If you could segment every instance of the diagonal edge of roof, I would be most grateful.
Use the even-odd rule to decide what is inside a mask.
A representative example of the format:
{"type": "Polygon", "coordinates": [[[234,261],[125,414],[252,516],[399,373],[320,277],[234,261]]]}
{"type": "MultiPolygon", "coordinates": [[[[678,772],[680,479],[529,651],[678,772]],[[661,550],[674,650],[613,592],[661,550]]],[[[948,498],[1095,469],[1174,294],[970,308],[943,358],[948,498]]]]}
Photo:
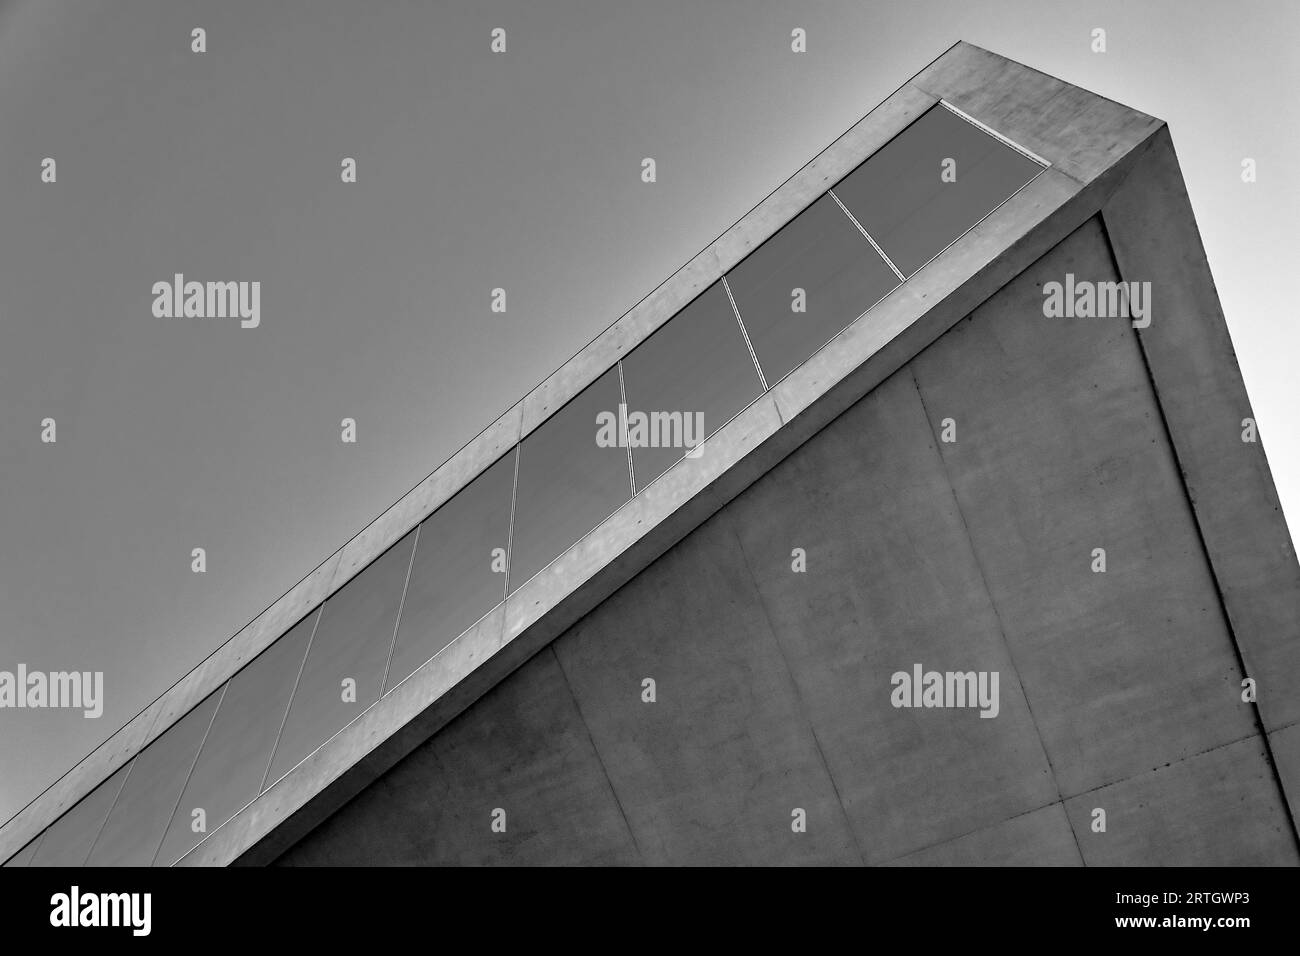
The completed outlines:
{"type": "MultiPolygon", "coordinates": [[[[897,317],[868,332],[861,318],[836,339],[851,349],[824,349],[729,425],[745,449],[732,476],[712,475],[703,486],[690,480],[690,503],[646,500],[660,511],[635,560],[615,561],[621,571],[647,562],[731,497],[822,426],[815,423],[867,380],[911,350],[912,354],[964,314],[950,314],[974,293],[990,294],[1015,272],[996,279],[1023,256],[1002,256],[1024,243],[1029,233],[1052,217],[1069,219],[1086,206],[1089,216],[1114,186],[1121,162],[1164,125],[1161,121],[965,42],[958,42],[905,83],[484,430],[0,828],[0,860],[13,854],[127,761],[531,431],[856,166],[940,99],[1046,159],[1052,168],[957,243],[891,295],[897,317]],[[810,426],[812,430],[784,452],[749,453],[762,444],[776,450],[810,426]],[[771,434],[798,416],[803,424],[775,444],[771,434]]],[[[582,579],[557,588],[552,575],[540,575],[471,630],[499,627],[497,671],[514,669],[535,641],[563,632],[562,622],[619,576],[596,575],[610,562],[576,572],[582,579]]],[[[262,796],[281,793],[270,826],[255,800],[223,840],[207,840],[202,862],[229,862],[304,804],[322,801],[323,791],[353,768],[329,752],[307,762],[262,796]]],[[[461,662],[483,687],[441,673],[436,697],[406,699],[377,718],[384,731],[368,728],[362,758],[391,737],[406,741],[433,731],[499,679],[475,661],[461,662]]],[[[430,691],[418,680],[379,701],[430,691]]],[[[340,752],[356,757],[356,746],[338,738],[340,752]]],[[[671,500],[674,482],[664,481],[660,492],[671,500]]],[[[367,765],[390,764],[377,757],[367,765]]]]}

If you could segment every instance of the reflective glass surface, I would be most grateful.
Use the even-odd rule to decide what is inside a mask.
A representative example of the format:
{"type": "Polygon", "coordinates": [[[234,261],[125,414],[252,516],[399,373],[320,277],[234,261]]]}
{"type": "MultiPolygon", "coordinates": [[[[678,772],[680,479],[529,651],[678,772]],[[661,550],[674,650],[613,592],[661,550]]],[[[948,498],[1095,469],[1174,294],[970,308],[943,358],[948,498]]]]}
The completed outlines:
{"type": "Polygon", "coordinates": [[[493,464],[425,520],[421,526],[393,655],[384,687],[396,685],[504,599],[506,579],[505,572],[517,451],[513,450],[493,464]]]}
{"type": "Polygon", "coordinates": [[[30,865],[40,866],[80,867],[84,863],[121,789],[130,767],[129,761],[48,828],[30,865]]]}
{"type": "Polygon", "coordinates": [[[2,867],[24,867],[28,866],[36,851],[42,839],[44,834],[41,834],[31,841],[24,847],[6,861],[2,867]]]}
{"type": "Polygon", "coordinates": [[[940,105],[934,106],[842,180],[832,189],[905,276],[912,274],[1040,172],[1044,168],[940,105]],[[945,181],[944,168],[953,169],[952,181],[945,181]]]}
{"type": "Polygon", "coordinates": [[[524,439],[520,452],[513,538],[510,555],[509,586],[513,591],[631,498],[630,481],[626,448],[616,444],[603,446],[597,443],[599,414],[618,415],[620,396],[617,366],[608,371],[524,439]]]}
{"type": "Polygon", "coordinates": [[[715,431],[762,392],[762,385],[723,284],[717,281],[625,357],[623,371],[628,420],[627,434],[631,443],[637,491],[644,488],[704,438],[715,431]]]}
{"type": "Polygon", "coordinates": [[[809,357],[899,284],[898,278],[831,196],[823,196],[735,266],[726,277],[760,364],[770,387],[809,357]]]}
{"type": "Polygon", "coordinates": [[[119,796],[90,854],[87,866],[146,866],[151,865],[191,769],[203,738],[212,720],[222,689],[218,689],[165,731],[137,756],[119,796]]]}
{"type": "Polygon", "coordinates": [[[171,865],[257,795],[286,712],[294,683],[298,676],[318,612],[311,613],[231,678],[156,860],[159,865],[171,865]]]}
{"type": "Polygon", "coordinates": [[[32,842],[21,849],[11,857],[4,861],[4,866],[25,866],[31,862],[31,857],[36,856],[36,851],[40,846],[40,842],[44,837],[44,832],[40,832],[32,842]]]}
{"type": "Polygon", "coordinates": [[[411,531],[329,598],[323,607],[272,763],[268,786],[366,709],[378,696],[391,647],[416,533],[411,531]]]}

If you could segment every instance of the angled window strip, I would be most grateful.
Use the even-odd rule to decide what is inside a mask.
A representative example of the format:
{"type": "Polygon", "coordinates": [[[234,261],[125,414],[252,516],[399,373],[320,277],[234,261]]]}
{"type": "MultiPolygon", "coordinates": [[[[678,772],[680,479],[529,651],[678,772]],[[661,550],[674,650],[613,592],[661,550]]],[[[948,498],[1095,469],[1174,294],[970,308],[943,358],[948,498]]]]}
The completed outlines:
{"type": "Polygon", "coordinates": [[[147,866],[151,864],[168,826],[225,687],[224,683],[153,741],[135,759],[130,773],[86,861],[90,866],[147,866]]]}
{"type": "Polygon", "coordinates": [[[385,679],[385,691],[389,690],[503,601],[512,505],[518,450],[517,446],[486,469],[421,524],[392,658],[385,679]]]}
{"type": "Polygon", "coordinates": [[[835,196],[904,276],[911,276],[1044,170],[1044,165],[940,103],[932,107],[831,188],[835,196]]]}
{"type": "Polygon", "coordinates": [[[723,282],[713,284],[621,360],[627,391],[628,438],[640,491],[690,451],[688,444],[699,444],[765,391],[723,282]]]}
{"type": "Polygon", "coordinates": [[[39,867],[80,866],[84,864],[98,835],[115,803],[130,770],[130,763],[123,766],[47,829],[38,849],[31,858],[30,865],[39,867]]]}
{"type": "Polygon", "coordinates": [[[739,313],[767,382],[774,385],[900,284],[900,280],[831,197],[824,195],[730,270],[727,277],[739,313]]]}
{"type": "Polygon", "coordinates": [[[298,623],[232,678],[159,851],[158,863],[169,866],[200,842],[208,830],[223,822],[258,795],[266,768],[307,649],[315,618],[314,614],[298,623]],[[196,822],[202,823],[202,829],[195,830],[196,822]],[[202,817],[196,821],[196,810],[202,817]]]}
{"type": "Polygon", "coordinates": [[[379,698],[413,554],[416,532],[414,528],[326,601],[275,750],[267,783],[273,783],[379,698]]]}
{"type": "Polygon", "coordinates": [[[620,396],[618,367],[611,368],[534,430],[520,445],[518,484],[509,576],[511,593],[550,563],[562,552],[612,514],[631,497],[625,449],[619,445],[598,445],[598,419],[603,413],[618,416],[620,396]]]}

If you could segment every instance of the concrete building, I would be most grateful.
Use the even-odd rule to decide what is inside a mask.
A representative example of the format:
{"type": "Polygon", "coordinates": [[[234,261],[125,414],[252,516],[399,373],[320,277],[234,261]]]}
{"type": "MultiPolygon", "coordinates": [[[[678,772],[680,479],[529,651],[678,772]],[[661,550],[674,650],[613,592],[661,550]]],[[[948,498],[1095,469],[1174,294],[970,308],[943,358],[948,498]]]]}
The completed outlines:
{"type": "Polygon", "coordinates": [[[1300,576],[1165,123],[965,43],[927,66],[1,829],[5,865],[444,864],[1295,864],[1300,763],[1300,576]]]}

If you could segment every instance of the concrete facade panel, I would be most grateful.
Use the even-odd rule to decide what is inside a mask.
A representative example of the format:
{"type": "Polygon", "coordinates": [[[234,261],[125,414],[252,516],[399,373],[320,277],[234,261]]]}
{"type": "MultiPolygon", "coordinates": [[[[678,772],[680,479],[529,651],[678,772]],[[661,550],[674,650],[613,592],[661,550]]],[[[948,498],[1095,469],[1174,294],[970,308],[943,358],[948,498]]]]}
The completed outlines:
{"type": "Polygon", "coordinates": [[[568,863],[632,865],[640,858],[554,655],[545,650],[483,697],[463,719],[456,720],[355,799],[279,862],[284,865],[562,865],[568,863]],[[502,833],[492,829],[496,810],[504,811],[502,833]],[[363,817],[366,826],[352,824],[363,817]]]}
{"type": "Polygon", "coordinates": [[[1263,441],[1243,442],[1243,423],[1253,415],[1169,134],[1162,130],[1139,166],[1103,209],[1103,217],[1124,279],[1151,283],[1153,308],[1150,326],[1138,333],[1197,520],[1247,673],[1258,684],[1258,707],[1265,730],[1272,731],[1300,721],[1300,581],[1300,568],[1265,456],[1263,441]]]}
{"type": "Polygon", "coordinates": [[[861,861],[798,693],[763,612],[761,600],[728,525],[715,519],[703,525],[571,630],[554,646],[648,864],[747,864],[856,863],[861,861]],[[794,810],[806,811],[807,832],[796,833],[792,828],[794,810]],[[655,703],[643,701],[643,680],[655,680],[655,703]]]}
{"type": "Polygon", "coordinates": [[[1255,736],[1164,766],[1068,800],[1066,807],[1088,866],[1295,865],[1300,862],[1290,824],[1262,738],[1255,736]],[[1105,810],[1106,832],[1093,832],[1094,810],[1105,810]]]}
{"type": "Polygon", "coordinates": [[[890,866],[1082,866],[1083,861],[1063,805],[1058,802],[932,847],[928,847],[889,862],[890,866]]]}
{"type": "Polygon", "coordinates": [[[867,860],[877,863],[1038,807],[1060,798],[973,555],[910,373],[903,369],[858,403],[723,511],[741,541],[767,617],[780,642],[867,860]],[[890,675],[911,671],[918,662],[926,670],[999,672],[1000,708],[996,718],[981,718],[976,710],[894,708],[890,675]],[[806,552],[807,571],[792,571],[796,547],[806,552]]]}
{"type": "Polygon", "coordinates": [[[1300,811],[1300,723],[1271,732],[1268,735],[1271,752],[1293,821],[1297,816],[1300,811]]]}
{"type": "Polygon", "coordinates": [[[918,89],[936,94],[1045,159],[1081,183],[1090,182],[1163,123],[1159,120],[962,41],[911,80],[918,89]]]}
{"type": "Polygon", "coordinates": [[[949,418],[955,422],[956,440],[938,444],[1063,793],[1067,797],[1253,733],[1253,714],[1239,699],[1239,667],[1132,328],[1124,318],[1045,318],[1043,287],[1050,282],[1116,280],[1100,223],[1094,218],[911,363],[935,435],[949,418]],[[1106,571],[1094,573],[1094,549],[1105,549],[1106,571]]]}

